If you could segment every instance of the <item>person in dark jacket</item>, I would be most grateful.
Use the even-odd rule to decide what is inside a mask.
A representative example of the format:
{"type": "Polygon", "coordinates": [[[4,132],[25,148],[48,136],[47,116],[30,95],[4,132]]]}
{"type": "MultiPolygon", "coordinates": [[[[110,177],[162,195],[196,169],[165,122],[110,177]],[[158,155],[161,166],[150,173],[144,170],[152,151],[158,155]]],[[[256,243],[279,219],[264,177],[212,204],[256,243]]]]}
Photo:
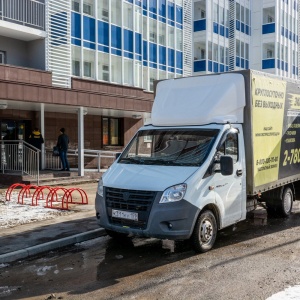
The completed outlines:
{"type": "Polygon", "coordinates": [[[67,157],[67,153],[69,141],[69,137],[65,134],[65,128],[61,128],[60,130],[60,134],[58,137],[57,146],[59,150],[59,155],[61,160],[62,166],[62,171],[70,171],[69,167],[69,163],[67,157]]]}
{"type": "MultiPolygon", "coordinates": [[[[41,133],[37,127],[36,126],[30,135],[28,140],[31,145],[40,150],[41,150],[42,147],[43,142],[44,144],[44,139],[41,133]]],[[[41,151],[39,153],[39,168],[41,171],[41,151]]]]}
{"type": "Polygon", "coordinates": [[[40,150],[41,150],[41,147],[44,142],[43,136],[42,135],[36,126],[32,132],[29,137],[29,143],[36,148],[40,150]]]}

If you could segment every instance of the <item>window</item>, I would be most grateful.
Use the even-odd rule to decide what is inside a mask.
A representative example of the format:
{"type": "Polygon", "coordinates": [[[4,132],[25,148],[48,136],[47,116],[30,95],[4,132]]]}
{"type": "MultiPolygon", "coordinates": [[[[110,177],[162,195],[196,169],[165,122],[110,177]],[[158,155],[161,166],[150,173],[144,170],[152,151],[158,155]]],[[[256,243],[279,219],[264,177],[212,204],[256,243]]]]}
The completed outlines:
{"type": "Polygon", "coordinates": [[[269,49],[267,49],[267,58],[273,58],[273,51],[269,49]]]}
{"type": "Polygon", "coordinates": [[[100,80],[109,81],[110,79],[110,73],[109,60],[109,56],[107,53],[99,52],[98,53],[98,79],[100,80]]]}
{"type": "Polygon", "coordinates": [[[0,51],[0,64],[5,64],[5,57],[6,59],[5,55],[6,56],[4,51],[0,51]]]}
{"type": "Polygon", "coordinates": [[[236,163],[238,160],[238,137],[237,133],[229,133],[226,138],[226,139],[222,145],[218,148],[217,153],[217,159],[218,159],[223,155],[229,155],[233,158],[233,162],[236,163]]]}
{"type": "Polygon", "coordinates": [[[103,146],[122,146],[123,140],[122,142],[123,136],[122,119],[106,117],[102,117],[102,142],[103,146]]]}
{"type": "Polygon", "coordinates": [[[77,11],[75,12],[80,12],[80,4],[79,0],[73,0],[72,3],[72,10],[77,11]]]}
{"type": "Polygon", "coordinates": [[[98,10],[98,19],[102,20],[103,21],[108,22],[109,20],[109,4],[108,0],[100,0],[102,1],[98,1],[97,6],[98,10]]]}
{"type": "Polygon", "coordinates": [[[84,3],[83,6],[83,13],[90,15],[92,15],[92,9],[91,5],[87,4],[84,3]]]}
{"type": "Polygon", "coordinates": [[[72,74],[75,76],[80,76],[80,61],[73,60],[72,63],[72,74]]]}
{"type": "Polygon", "coordinates": [[[201,49],[200,52],[200,59],[202,59],[202,60],[206,58],[205,55],[206,57],[205,49],[201,49]]]}
{"type": "Polygon", "coordinates": [[[273,23],[274,21],[273,17],[269,15],[268,14],[267,21],[269,23],[273,23]]]}
{"type": "Polygon", "coordinates": [[[102,11],[102,20],[107,21],[108,23],[109,19],[109,14],[108,10],[104,9],[102,11]]]}
{"type": "Polygon", "coordinates": [[[91,62],[84,62],[84,76],[87,77],[91,77],[92,72],[91,69],[92,65],[91,62]]]}

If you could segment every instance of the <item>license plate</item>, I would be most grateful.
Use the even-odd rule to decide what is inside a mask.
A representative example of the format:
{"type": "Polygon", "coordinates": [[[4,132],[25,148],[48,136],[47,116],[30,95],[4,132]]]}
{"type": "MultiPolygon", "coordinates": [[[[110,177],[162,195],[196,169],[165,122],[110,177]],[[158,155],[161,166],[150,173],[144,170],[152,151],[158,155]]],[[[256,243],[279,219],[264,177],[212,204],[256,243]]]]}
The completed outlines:
{"type": "Polygon", "coordinates": [[[138,213],[130,212],[125,211],[117,210],[112,209],[112,217],[124,219],[127,219],[131,220],[138,221],[138,213]]]}

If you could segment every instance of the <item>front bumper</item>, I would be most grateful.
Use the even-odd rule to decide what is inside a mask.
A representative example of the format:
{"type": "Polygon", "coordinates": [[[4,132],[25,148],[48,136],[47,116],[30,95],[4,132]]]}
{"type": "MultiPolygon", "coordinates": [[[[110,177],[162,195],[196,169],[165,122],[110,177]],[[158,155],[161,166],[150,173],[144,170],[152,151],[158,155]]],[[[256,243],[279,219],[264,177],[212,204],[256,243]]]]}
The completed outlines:
{"type": "Polygon", "coordinates": [[[111,220],[111,209],[107,209],[104,197],[101,197],[97,192],[95,202],[96,214],[99,225],[103,228],[130,235],[145,237],[151,237],[163,239],[180,240],[184,240],[190,238],[193,230],[196,219],[199,213],[199,209],[187,201],[183,200],[177,202],[161,204],[159,202],[161,193],[158,194],[153,203],[146,225],[144,229],[137,228],[137,226],[132,226],[128,225],[124,226],[120,224],[114,224],[111,220]]]}

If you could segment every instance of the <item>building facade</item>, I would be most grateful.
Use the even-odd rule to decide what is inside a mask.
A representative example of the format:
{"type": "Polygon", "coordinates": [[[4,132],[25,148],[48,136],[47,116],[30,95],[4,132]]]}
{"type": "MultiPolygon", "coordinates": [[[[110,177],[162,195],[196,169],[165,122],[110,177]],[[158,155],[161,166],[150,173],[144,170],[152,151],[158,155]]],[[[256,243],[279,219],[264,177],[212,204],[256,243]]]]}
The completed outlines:
{"type": "Polygon", "coordinates": [[[298,1],[271,0],[256,1],[246,0],[239,0],[235,1],[227,0],[210,1],[206,0],[193,0],[193,35],[194,39],[193,50],[194,61],[193,70],[193,74],[219,72],[251,68],[294,79],[298,78],[298,1]]]}
{"type": "Polygon", "coordinates": [[[27,140],[31,130],[39,126],[45,139],[45,148],[51,149],[55,145],[60,127],[65,127],[70,137],[70,147],[74,149],[89,149],[120,150],[129,141],[136,130],[149,118],[153,101],[153,81],[159,79],[172,78],[191,75],[192,71],[192,16],[192,8],[191,1],[171,0],[134,1],[130,0],[14,0],[12,1],[0,1],[0,111],[1,139],[9,132],[14,132],[14,138],[27,140]]]}

